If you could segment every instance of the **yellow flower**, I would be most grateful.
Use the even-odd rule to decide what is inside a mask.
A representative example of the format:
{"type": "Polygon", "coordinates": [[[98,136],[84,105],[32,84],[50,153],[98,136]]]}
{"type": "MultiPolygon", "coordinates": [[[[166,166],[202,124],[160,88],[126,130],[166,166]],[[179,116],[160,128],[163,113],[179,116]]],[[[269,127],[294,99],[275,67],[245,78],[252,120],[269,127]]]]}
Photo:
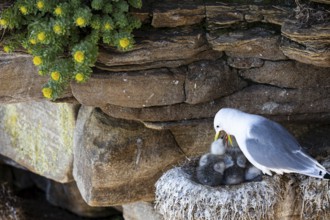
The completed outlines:
{"type": "Polygon", "coordinates": [[[110,23],[108,22],[104,24],[104,30],[112,30],[113,29],[110,23]]]}
{"type": "Polygon", "coordinates": [[[56,71],[55,71],[51,73],[51,77],[54,81],[58,81],[60,77],[60,73],[56,71]]]}
{"type": "Polygon", "coordinates": [[[76,25],[80,27],[82,27],[86,25],[86,22],[84,18],[82,17],[78,17],[76,20],[76,25]]]}
{"type": "Polygon", "coordinates": [[[61,16],[63,13],[62,8],[59,6],[57,6],[54,11],[54,14],[58,16],[61,16]]]}
{"type": "Polygon", "coordinates": [[[44,2],[42,1],[38,1],[36,5],[39,10],[40,8],[40,10],[44,8],[44,2]]]}
{"type": "Polygon", "coordinates": [[[38,33],[37,37],[39,41],[43,42],[46,38],[46,36],[45,32],[42,32],[38,33]]]}
{"type": "Polygon", "coordinates": [[[3,49],[4,52],[9,53],[10,51],[10,47],[8,46],[4,46],[3,49]]]}
{"type": "Polygon", "coordinates": [[[33,58],[33,62],[35,66],[38,66],[42,64],[42,58],[40,56],[36,56],[33,58]]]}
{"type": "Polygon", "coordinates": [[[76,81],[78,82],[82,82],[84,79],[84,75],[81,73],[77,73],[75,76],[76,81]]]}
{"type": "Polygon", "coordinates": [[[123,38],[119,40],[119,43],[120,47],[124,48],[123,49],[127,48],[130,44],[130,40],[127,38],[123,38]]]}
{"type": "Polygon", "coordinates": [[[62,32],[62,28],[59,24],[55,24],[53,27],[53,31],[57,34],[61,34],[62,32]]]}
{"type": "Polygon", "coordinates": [[[82,51],[76,51],[74,55],[74,58],[76,62],[81,63],[84,61],[85,55],[84,57],[84,52],[82,51]]]}
{"type": "Polygon", "coordinates": [[[35,45],[37,42],[35,39],[31,38],[29,41],[31,44],[35,45]]]}
{"type": "Polygon", "coordinates": [[[43,96],[49,99],[52,97],[52,92],[53,92],[51,88],[48,88],[46,87],[42,89],[43,96]]]}
{"type": "Polygon", "coordinates": [[[28,9],[24,6],[20,6],[19,9],[23,15],[26,15],[28,13],[28,9]]]}
{"type": "Polygon", "coordinates": [[[0,25],[4,27],[6,27],[8,23],[7,20],[3,19],[0,19],[0,25]]]}

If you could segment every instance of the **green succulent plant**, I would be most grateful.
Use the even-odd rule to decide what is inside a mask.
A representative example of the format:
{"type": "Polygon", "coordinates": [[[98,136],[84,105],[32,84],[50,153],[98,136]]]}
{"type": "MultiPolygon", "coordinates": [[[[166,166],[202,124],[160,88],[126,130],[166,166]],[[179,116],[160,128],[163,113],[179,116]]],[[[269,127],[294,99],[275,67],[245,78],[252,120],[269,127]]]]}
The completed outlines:
{"type": "Polygon", "coordinates": [[[3,51],[7,53],[13,52],[17,48],[21,46],[29,53],[33,55],[33,64],[39,67],[39,74],[50,77],[42,89],[43,97],[54,100],[61,96],[69,84],[72,79],[80,83],[86,82],[92,73],[92,68],[97,60],[98,52],[98,44],[102,42],[115,47],[119,50],[124,51],[131,49],[134,44],[134,37],[131,32],[141,26],[140,21],[129,13],[129,7],[141,8],[142,4],[142,0],[93,0],[86,1],[76,0],[17,0],[12,7],[3,10],[0,16],[0,27],[3,29],[10,29],[9,33],[2,42],[3,51]]]}

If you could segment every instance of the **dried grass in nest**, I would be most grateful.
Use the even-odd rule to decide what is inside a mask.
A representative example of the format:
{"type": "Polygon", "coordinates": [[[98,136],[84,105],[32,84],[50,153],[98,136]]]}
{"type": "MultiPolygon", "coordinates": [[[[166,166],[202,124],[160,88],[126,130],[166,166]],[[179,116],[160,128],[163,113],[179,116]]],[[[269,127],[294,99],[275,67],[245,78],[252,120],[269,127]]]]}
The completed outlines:
{"type": "MultiPolygon", "coordinates": [[[[326,220],[330,219],[330,181],[316,178],[311,178],[304,176],[299,176],[298,178],[300,195],[302,203],[301,218],[304,219],[322,219],[326,220]]],[[[320,164],[322,164],[325,168],[330,169],[330,157],[320,164]]]]}
{"type": "Polygon", "coordinates": [[[246,219],[274,219],[275,209],[275,204],[280,200],[284,190],[281,186],[281,180],[280,176],[268,177],[265,176],[261,182],[252,182],[229,186],[210,187],[199,184],[192,180],[190,171],[194,170],[194,166],[196,166],[196,160],[192,160],[190,167],[186,165],[183,168],[179,167],[174,168],[166,172],[156,183],[156,196],[155,207],[157,211],[163,215],[165,219],[169,220],[173,219],[178,220],[182,219],[187,220],[198,219],[202,220],[229,219],[245,220],[246,219]]]}

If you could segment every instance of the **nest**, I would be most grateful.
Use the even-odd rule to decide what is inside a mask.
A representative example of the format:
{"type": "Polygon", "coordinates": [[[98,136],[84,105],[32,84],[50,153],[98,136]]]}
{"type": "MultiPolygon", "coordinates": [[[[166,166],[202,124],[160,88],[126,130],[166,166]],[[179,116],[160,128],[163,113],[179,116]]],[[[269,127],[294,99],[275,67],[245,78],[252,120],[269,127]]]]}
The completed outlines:
{"type": "Polygon", "coordinates": [[[194,161],[189,164],[182,167],[176,167],[166,172],[156,183],[156,197],[155,206],[156,210],[164,216],[164,219],[172,219],[178,220],[183,219],[187,220],[194,219],[203,219],[207,220],[224,219],[236,219],[240,220],[251,219],[274,219],[275,209],[275,204],[280,200],[283,193],[283,187],[281,187],[281,178],[277,175],[273,177],[264,177],[262,181],[258,182],[249,182],[236,185],[213,187],[202,185],[194,181],[191,174],[195,167],[196,161],[194,161]]]}
{"type": "MultiPolygon", "coordinates": [[[[298,179],[299,184],[300,198],[302,202],[301,219],[330,219],[330,180],[325,180],[314,178],[309,178],[305,176],[299,176],[298,179]]],[[[330,167],[330,157],[320,164],[322,164],[328,171],[330,167]]]]}

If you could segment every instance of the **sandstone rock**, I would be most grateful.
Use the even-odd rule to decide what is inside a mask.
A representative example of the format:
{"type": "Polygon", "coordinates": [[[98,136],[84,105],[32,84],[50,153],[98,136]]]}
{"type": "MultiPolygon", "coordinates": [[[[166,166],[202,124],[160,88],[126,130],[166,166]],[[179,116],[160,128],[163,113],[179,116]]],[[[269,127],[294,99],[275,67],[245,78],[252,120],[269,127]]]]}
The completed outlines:
{"type": "Polygon", "coordinates": [[[116,118],[122,118],[131,120],[150,121],[175,121],[191,119],[206,118],[213,118],[216,113],[220,108],[227,107],[237,108],[247,112],[264,115],[281,120],[306,120],[324,122],[330,120],[330,114],[328,114],[330,107],[329,97],[330,92],[328,87],[318,89],[314,88],[292,89],[276,88],[272,86],[258,85],[252,85],[226,97],[218,99],[214,101],[195,105],[185,104],[178,104],[170,106],[146,108],[124,108],[112,105],[108,105],[102,108],[105,113],[116,118]]]}
{"type": "Polygon", "coordinates": [[[123,71],[151,69],[164,67],[168,67],[172,68],[188,64],[195,61],[203,59],[217,59],[223,54],[212,50],[207,43],[203,30],[201,29],[189,27],[182,27],[184,28],[160,29],[152,29],[140,31],[134,34],[137,42],[134,48],[128,52],[119,52],[112,49],[101,48],[96,66],[97,68],[112,71],[123,71]]]}
{"type": "Polygon", "coordinates": [[[118,214],[120,213],[113,208],[109,207],[92,207],[87,204],[83,199],[79,191],[75,182],[74,181],[69,183],[61,184],[54,181],[48,180],[48,184],[46,194],[47,201],[51,203],[52,205],[60,207],[66,209],[75,214],[79,216],[94,218],[99,217],[104,217],[118,214]]]}
{"type": "Polygon", "coordinates": [[[279,87],[292,88],[315,88],[330,87],[330,77],[329,79],[330,68],[315,67],[315,66],[292,61],[283,61],[275,62],[265,61],[263,67],[240,71],[239,73],[242,77],[258,83],[274,85],[279,87]]]}
{"type": "MultiPolygon", "coordinates": [[[[173,135],[176,141],[187,157],[199,156],[203,154],[209,150],[215,134],[213,126],[213,119],[205,119],[203,120],[190,120],[190,121],[168,124],[163,125],[162,129],[169,129],[173,135]]],[[[145,126],[151,127],[151,124],[145,126]]],[[[153,124],[154,128],[156,124],[153,124]]]]}
{"type": "MultiPolygon", "coordinates": [[[[43,100],[44,98],[41,91],[43,85],[47,82],[48,78],[37,75],[37,68],[33,65],[31,57],[27,55],[21,54],[6,54],[0,53],[0,83],[0,103],[7,103],[22,102],[36,100],[43,100]]],[[[72,96],[71,92],[67,90],[62,97],[70,97],[72,96]]]]}
{"type": "Polygon", "coordinates": [[[33,172],[59,182],[67,182],[72,180],[72,164],[73,156],[72,152],[73,144],[73,132],[75,124],[76,105],[66,104],[56,104],[46,101],[38,102],[32,102],[2,105],[0,108],[0,153],[12,159],[33,172]]]}
{"type": "Polygon", "coordinates": [[[1,59],[0,64],[0,82],[1,80],[0,89],[0,103],[7,103],[24,101],[31,100],[39,100],[43,98],[41,91],[42,86],[47,80],[47,78],[37,75],[37,68],[32,64],[30,56],[17,54],[17,55],[0,54],[1,59]]]}
{"type": "Polygon", "coordinates": [[[228,32],[224,32],[214,31],[210,32],[207,36],[208,41],[214,50],[221,51],[225,51],[228,56],[233,57],[248,57],[259,58],[269,60],[285,60],[286,58],[279,48],[280,36],[273,31],[257,27],[250,29],[244,31],[240,30],[228,32]]]}
{"type": "Polygon", "coordinates": [[[227,62],[229,66],[239,69],[248,69],[256,67],[261,67],[264,63],[265,62],[261,59],[257,58],[248,58],[232,57],[228,57],[227,62]]]}
{"type": "Polygon", "coordinates": [[[186,98],[185,102],[191,104],[195,104],[210,101],[230,94],[246,86],[246,83],[239,78],[236,71],[230,68],[226,64],[223,60],[218,60],[214,61],[203,61],[197,62],[188,66],[188,72],[185,83],[185,90],[186,98]]]}
{"type": "Polygon", "coordinates": [[[205,17],[205,9],[203,5],[201,0],[193,0],[195,1],[187,0],[181,1],[169,0],[165,0],[167,1],[156,2],[153,4],[152,21],[151,25],[156,28],[165,27],[175,27],[180,26],[197,24],[201,22],[205,17]]]}
{"type": "Polygon", "coordinates": [[[326,22],[326,21],[320,24],[313,24],[307,27],[305,27],[300,24],[296,21],[288,21],[283,24],[281,29],[282,35],[300,44],[307,45],[313,45],[317,48],[321,47],[322,45],[326,46],[330,44],[330,22],[326,22]]]}
{"type": "Polygon", "coordinates": [[[106,73],[94,74],[92,76],[86,83],[72,83],[71,88],[76,99],[82,104],[90,106],[103,106],[109,103],[115,105],[135,108],[152,106],[169,105],[182,102],[185,100],[184,88],[185,76],[183,72],[179,71],[172,72],[169,70],[164,68],[162,69],[158,69],[135,72],[106,73]]]}
{"type": "Polygon", "coordinates": [[[123,205],[123,209],[124,219],[127,220],[162,220],[164,219],[161,214],[160,214],[155,211],[152,203],[144,202],[137,202],[135,203],[127,204],[123,205]]]}
{"type": "Polygon", "coordinates": [[[291,59],[296,60],[303,63],[310,64],[317,66],[324,67],[330,67],[330,54],[329,50],[325,50],[324,48],[317,48],[305,47],[294,42],[283,39],[281,43],[281,44],[280,48],[287,57],[291,59]]]}
{"type": "Polygon", "coordinates": [[[207,27],[209,30],[213,30],[221,28],[228,28],[238,26],[247,25],[244,23],[260,22],[273,24],[278,25],[282,25],[289,16],[291,12],[291,8],[271,3],[268,6],[266,2],[264,5],[257,5],[253,3],[249,4],[225,3],[216,3],[212,2],[206,4],[206,15],[207,27]]]}
{"type": "Polygon", "coordinates": [[[211,3],[207,4],[206,4],[205,8],[206,14],[207,27],[209,30],[213,30],[221,28],[227,28],[231,26],[239,24],[239,23],[244,21],[244,15],[243,11],[247,10],[248,6],[247,5],[243,5],[237,6],[220,3],[217,4],[211,3]]]}
{"type": "Polygon", "coordinates": [[[157,131],[145,128],[141,123],[130,121],[115,119],[107,116],[103,113],[96,109],[84,107],[79,111],[77,125],[75,130],[74,143],[74,177],[84,200],[91,206],[110,206],[134,202],[139,200],[150,201],[154,199],[154,184],[162,172],[182,158],[182,154],[179,149],[173,137],[169,131],[157,131]]]}

